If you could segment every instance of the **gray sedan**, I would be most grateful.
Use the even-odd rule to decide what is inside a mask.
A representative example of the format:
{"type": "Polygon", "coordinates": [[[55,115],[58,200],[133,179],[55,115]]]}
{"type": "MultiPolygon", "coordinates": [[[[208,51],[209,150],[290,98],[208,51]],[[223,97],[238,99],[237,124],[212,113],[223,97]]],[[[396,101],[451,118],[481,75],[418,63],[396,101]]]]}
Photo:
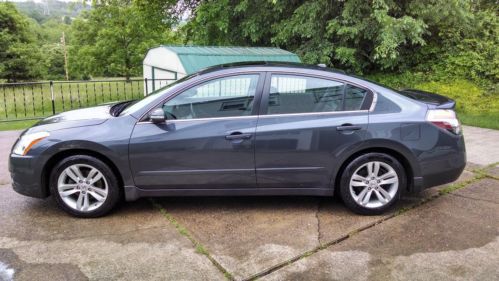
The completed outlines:
{"type": "Polygon", "coordinates": [[[41,198],[51,195],[62,209],[77,217],[95,217],[105,215],[121,200],[133,201],[141,197],[168,196],[234,196],[281,195],[340,196],[350,209],[360,214],[379,214],[391,207],[404,192],[420,192],[426,188],[451,182],[458,178],[466,165],[465,147],[460,124],[453,109],[456,103],[446,97],[416,90],[396,91],[369,81],[326,68],[296,64],[266,63],[247,63],[217,66],[184,78],[138,101],[130,101],[65,112],[45,119],[23,133],[13,147],[9,166],[15,191],[24,195],[41,198]]]}

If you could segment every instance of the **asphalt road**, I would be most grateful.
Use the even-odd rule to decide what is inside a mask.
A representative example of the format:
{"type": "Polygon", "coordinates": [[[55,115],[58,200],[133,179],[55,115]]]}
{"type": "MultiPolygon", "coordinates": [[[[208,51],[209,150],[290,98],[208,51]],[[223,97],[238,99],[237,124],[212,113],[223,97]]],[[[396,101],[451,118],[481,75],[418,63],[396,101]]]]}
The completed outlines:
{"type": "Polygon", "coordinates": [[[78,219],[70,217],[58,209],[50,198],[41,200],[21,196],[12,190],[7,169],[7,159],[10,148],[19,132],[0,132],[0,280],[172,280],[211,280],[260,278],[267,280],[497,280],[499,273],[499,166],[489,165],[499,162],[499,131],[464,127],[469,164],[461,177],[456,183],[427,190],[420,194],[405,198],[390,212],[382,216],[359,216],[347,211],[339,201],[328,198],[306,197],[166,198],[124,203],[110,215],[100,219],[78,219]]]}

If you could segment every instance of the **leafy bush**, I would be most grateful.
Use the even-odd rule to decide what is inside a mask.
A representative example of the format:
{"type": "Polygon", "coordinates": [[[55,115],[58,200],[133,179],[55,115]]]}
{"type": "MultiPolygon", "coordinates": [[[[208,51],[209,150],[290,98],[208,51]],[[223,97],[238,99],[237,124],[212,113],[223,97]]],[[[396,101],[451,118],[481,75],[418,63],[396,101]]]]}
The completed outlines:
{"type": "Polygon", "coordinates": [[[397,89],[412,88],[440,94],[446,96],[455,100],[457,104],[457,111],[471,113],[499,113],[499,94],[496,88],[487,82],[480,83],[469,80],[463,79],[434,80],[434,75],[427,73],[415,73],[405,72],[401,74],[381,74],[371,75],[367,78],[397,89]]]}
{"type": "Polygon", "coordinates": [[[439,82],[433,81],[416,84],[415,87],[419,89],[440,94],[451,98],[455,100],[457,104],[457,111],[471,113],[499,112],[499,100],[497,94],[491,93],[481,88],[472,82],[461,79],[447,82],[439,82]]]}

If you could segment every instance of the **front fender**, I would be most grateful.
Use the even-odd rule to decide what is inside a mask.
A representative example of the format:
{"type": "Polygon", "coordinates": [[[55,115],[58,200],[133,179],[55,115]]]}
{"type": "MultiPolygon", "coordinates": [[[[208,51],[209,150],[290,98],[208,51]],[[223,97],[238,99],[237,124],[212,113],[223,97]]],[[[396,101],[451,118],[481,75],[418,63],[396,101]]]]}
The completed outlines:
{"type": "Polygon", "coordinates": [[[130,171],[128,163],[128,157],[127,153],[128,149],[128,142],[124,143],[121,147],[115,144],[112,148],[95,142],[84,140],[75,140],[73,141],[68,141],[59,143],[49,148],[46,152],[46,156],[54,156],[60,153],[66,153],[70,151],[90,151],[97,154],[101,155],[107,159],[114,164],[119,171],[125,183],[131,176],[130,171]]]}
{"type": "Polygon", "coordinates": [[[122,180],[124,185],[134,185],[128,159],[128,148],[131,132],[136,120],[128,117],[120,117],[101,124],[96,126],[78,127],[54,131],[50,131],[50,136],[42,141],[29,152],[37,162],[32,164],[34,169],[37,169],[37,174],[42,176],[48,165],[52,165],[51,160],[55,159],[63,154],[69,153],[73,151],[76,153],[83,153],[94,154],[103,157],[113,164],[120,174],[122,180]]]}

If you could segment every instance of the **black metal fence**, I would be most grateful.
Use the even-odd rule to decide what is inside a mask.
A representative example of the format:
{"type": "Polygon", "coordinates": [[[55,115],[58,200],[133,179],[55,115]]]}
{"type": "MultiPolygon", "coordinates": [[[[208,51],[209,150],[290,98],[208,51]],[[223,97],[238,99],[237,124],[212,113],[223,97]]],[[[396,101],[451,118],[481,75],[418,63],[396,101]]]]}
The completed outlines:
{"type": "Polygon", "coordinates": [[[75,81],[57,81],[14,83],[0,83],[0,122],[40,119],[60,112],[116,101],[138,99],[146,95],[152,91],[151,85],[155,85],[154,89],[158,89],[174,81],[170,79],[131,79],[127,80],[121,79],[111,79],[109,80],[75,81]]]}

